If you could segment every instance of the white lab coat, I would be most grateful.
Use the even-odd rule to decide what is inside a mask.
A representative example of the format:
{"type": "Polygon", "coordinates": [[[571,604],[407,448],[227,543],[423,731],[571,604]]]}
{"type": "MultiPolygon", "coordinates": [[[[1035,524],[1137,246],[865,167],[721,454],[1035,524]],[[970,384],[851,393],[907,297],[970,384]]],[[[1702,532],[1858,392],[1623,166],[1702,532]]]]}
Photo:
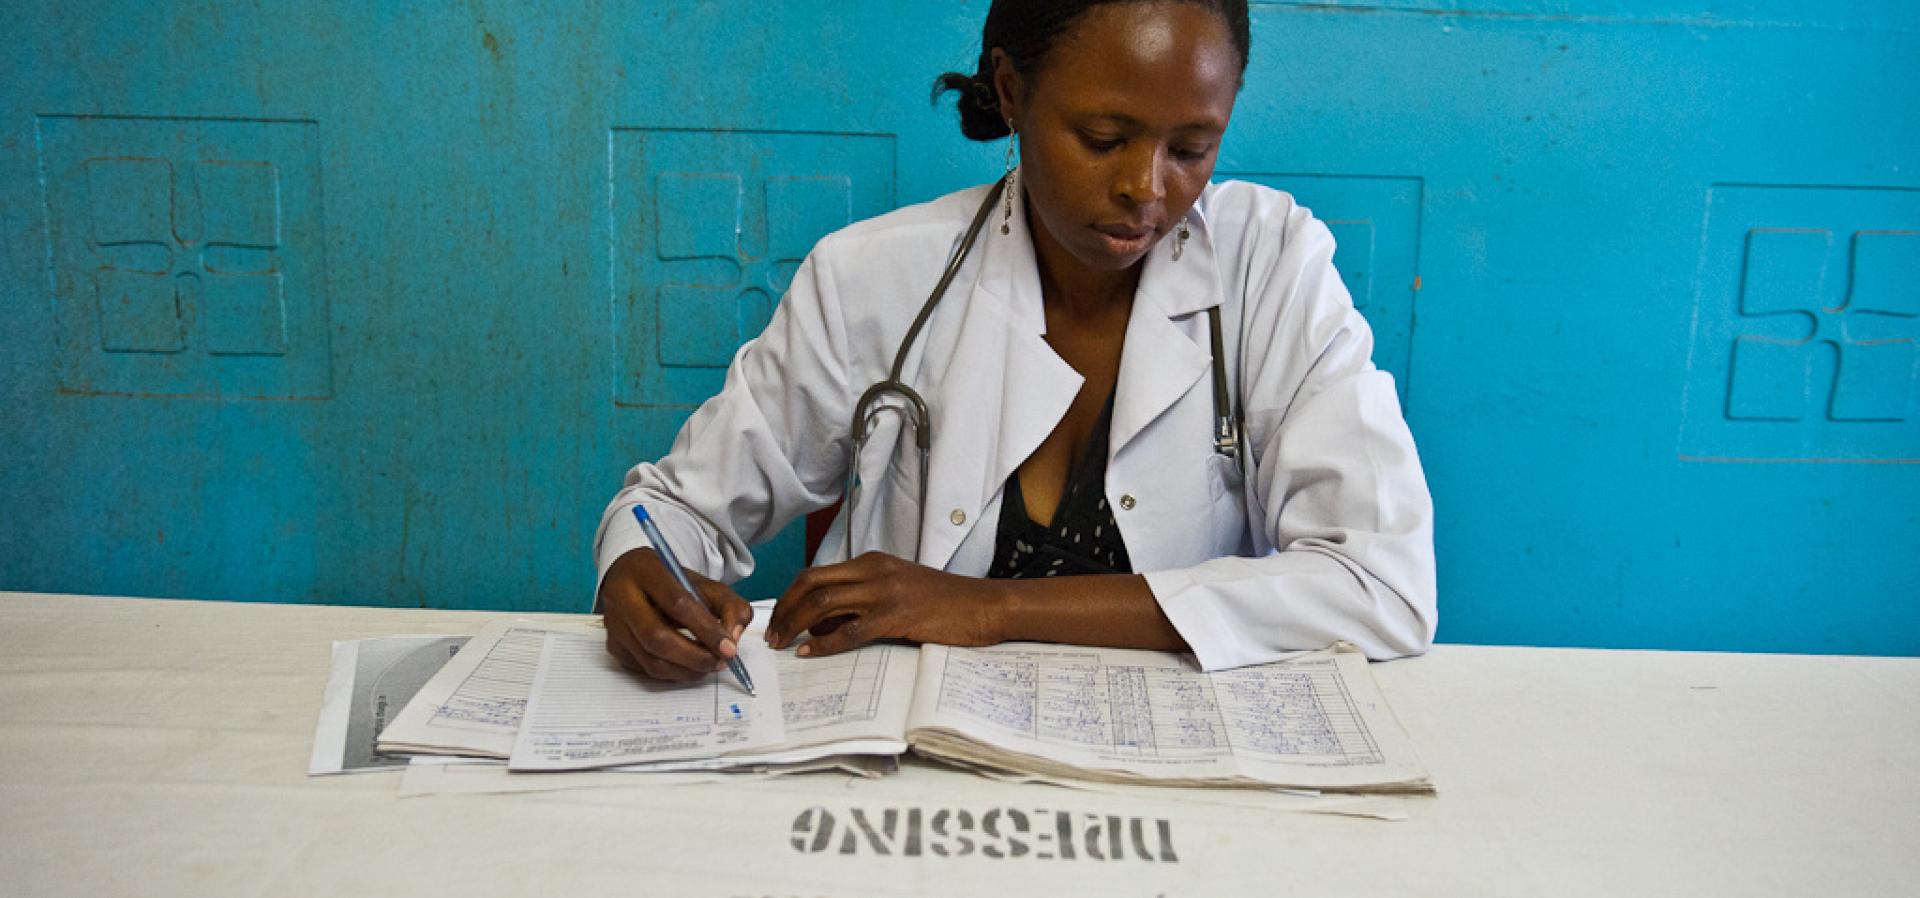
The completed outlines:
{"type": "MultiPolygon", "coordinates": [[[[1376,659],[1418,653],[1429,647],[1437,623],[1431,499],[1389,375],[1372,366],[1372,335],[1331,264],[1335,244],[1328,230],[1285,193],[1242,182],[1211,184],[1192,210],[1190,238],[1176,261],[1170,236],[1149,253],[1129,320],[1114,401],[1106,489],[1135,570],[1143,574],[1160,607],[1209,671],[1258,662],[1347,639],[1376,659]],[[1220,305],[1230,381],[1243,405],[1252,470],[1250,489],[1233,462],[1215,452],[1208,306],[1220,305]]],[[[763,335],[741,347],[718,394],[690,416],[664,460],[634,466],[602,518],[595,549],[601,576],[621,553],[647,544],[629,509],[643,501],[684,564],[729,583],[752,572],[750,546],[841,497],[850,456],[853,405],[870,384],[885,378],[899,343],[986,193],[980,186],[853,225],[821,240],[800,268],[763,335]]],[[[1017,199],[1011,234],[1002,234],[997,210],[907,358],[903,377],[929,404],[933,433],[927,507],[918,509],[918,456],[895,414],[881,414],[860,463],[861,508],[838,514],[815,563],[841,561],[851,526],[857,552],[876,549],[911,558],[921,528],[920,564],[981,577],[991,564],[1003,484],[1063,418],[1083,379],[1044,342],[1042,295],[1032,246],[1017,199]]]]}

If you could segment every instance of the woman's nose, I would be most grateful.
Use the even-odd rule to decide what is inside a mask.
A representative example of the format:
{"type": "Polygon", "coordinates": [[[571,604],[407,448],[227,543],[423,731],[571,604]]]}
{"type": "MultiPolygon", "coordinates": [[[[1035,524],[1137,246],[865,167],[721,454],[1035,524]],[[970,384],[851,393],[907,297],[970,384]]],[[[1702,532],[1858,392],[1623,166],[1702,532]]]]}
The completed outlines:
{"type": "Polygon", "coordinates": [[[1141,146],[1137,151],[1127,154],[1123,159],[1114,184],[1115,196],[1129,206],[1151,205],[1164,199],[1165,191],[1163,168],[1166,157],[1164,150],[1157,146],[1141,146]]]}

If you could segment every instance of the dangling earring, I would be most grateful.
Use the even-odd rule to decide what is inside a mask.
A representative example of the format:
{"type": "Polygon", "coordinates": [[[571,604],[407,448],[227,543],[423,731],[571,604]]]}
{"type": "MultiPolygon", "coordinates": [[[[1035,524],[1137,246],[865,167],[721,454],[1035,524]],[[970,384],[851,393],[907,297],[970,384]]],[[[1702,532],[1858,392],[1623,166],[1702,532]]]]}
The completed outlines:
{"type": "Polygon", "coordinates": [[[1172,260],[1177,261],[1181,258],[1186,243],[1190,236],[1190,230],[1188,222],[1188,216],[1183,216],[1180,222],[1171,254],[1172,260]]]}
{"type": "Polygon", "coordinates": [[[1013,210],[1013,197],[1018,185],[1017,147],[1018,135],[1017,129],[1009,122],[1010,131],[1007,146],[1005,186],[1003,190],[1003,219],[999,231],[1004,235],[1010,234],[1010,223],[1013,210]]]}

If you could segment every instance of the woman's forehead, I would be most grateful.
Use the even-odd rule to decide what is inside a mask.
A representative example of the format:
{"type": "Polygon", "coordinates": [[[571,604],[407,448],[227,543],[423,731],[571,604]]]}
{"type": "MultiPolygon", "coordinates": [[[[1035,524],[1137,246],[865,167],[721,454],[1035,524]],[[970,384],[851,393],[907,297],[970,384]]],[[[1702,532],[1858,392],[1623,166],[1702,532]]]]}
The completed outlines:
{"type": "Polygon", "coordinates": [[[1224,127],[1240,82],[1239,60],[1226,25],[1217,14],[1199,4],[1176,2],[1126,2],[1101,5],[1083,15],[1048,55],[1033,87],[1036,102],[1052,102],[1071,114],[1111,117],[1122,122],[1174,127],[1224,127]]]}

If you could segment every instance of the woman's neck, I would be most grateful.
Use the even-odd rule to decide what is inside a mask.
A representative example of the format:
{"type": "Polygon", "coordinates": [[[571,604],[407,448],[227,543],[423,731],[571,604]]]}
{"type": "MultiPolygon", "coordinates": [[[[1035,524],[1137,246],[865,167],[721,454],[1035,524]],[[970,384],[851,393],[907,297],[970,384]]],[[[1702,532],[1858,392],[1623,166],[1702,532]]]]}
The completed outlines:
{"type": "Polygon", "coordinates": [[[1034,217],[1029,208],[1027,216],[1049,324],[1060,318],[1076,320],[1096,320],[1129,310],[1139,283],[1142,262],[1117,271],[1096,270],[1079,261],[1046,230],[1046,226],[1034,217]]]}

